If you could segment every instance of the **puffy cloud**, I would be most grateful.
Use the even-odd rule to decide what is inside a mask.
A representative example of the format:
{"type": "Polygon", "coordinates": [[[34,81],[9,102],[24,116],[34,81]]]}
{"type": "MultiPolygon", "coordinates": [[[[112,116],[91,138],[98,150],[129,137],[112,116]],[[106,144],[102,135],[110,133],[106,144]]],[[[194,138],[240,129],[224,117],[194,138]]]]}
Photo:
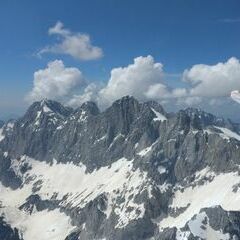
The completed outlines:
{"type": "Polygon", "coordinates": [[[155,62],[152,56],[142,57],[142,56],[134,59],[134,63],[129,65],[126,67],[116,68],[111,71],[111,77],[107,84],[99,93],[98,99],[103,105],[107,105],[119,97],[126,95],[133,95],[141,100],[148,100],[169,101],[173,100],[182,105],[197,105],[204,102],[207,98],[208,104],[213,105],[223,101],[222,97],[229,97],[231,91],[235,89],[240,89],[240,64],[239,60],[233,57],[224,63],[218,63],[215,65],[208,65],[202,64],[194,65],[191,69],[183,71],[183,84],[187,85],[186,87],[178,88],[172,88],[168,87],[166,78],[167,74],[164,73],[162,64],[155,62]]]}
{"type": "Polygon", "coordinates": [[[157,100],[164,98],[168,98],[172,95],[171,94],[168,89],[167,86],[161,83],[155,83],[157,84],[150,85],[148,89],[147,90],[144,95],[149,99],[159,99],[157,100]]]}
{"type": "Polygon", "coordinates": [[[71,35],[71,34],[70,30],[66,29],[64,29],[64,26],[62,22],[59,21],[55,24],[56,25],[50,28],[49,29],[48,31],[49,35],[57,34],[59,35],[66,36],[71,35]]]}
{"type": "Polygon", "coordinates": [[[48,31],[50,35],[56,35],[60,37],[60,42],[52,46],[48,46],[42,49],[38,54],[40,56],[44,53],[50,53],[65,54],[70,55],[75,58],[82,60],[92,60],[97,59],[103,56],[103,52],[101,48],[96,46],[93,46],[91,42],[90,37],[88,34],[78,33],[74,33],[67,29],[65,29],[63,23],[57,21],[56,25],[49,29],[49,31],[48,31]]]}
{"type": "Polygon", "coordinates": [[[184,98],[180,98],[178,101],[183,103],[184,104],[189,106],[196,105],[202,102],[203,99],[201,97],[193,96],[188,96],[184,98]]]}
{"type": "Polygon", "coordinates": [[[163,79],[163,73],[162,64],[155,62],[152,56],[145,57],[142,56],[135,58],[133,63],[125,67],[121,67],[112,69],[110,78],[108,82],[103,86],[95,84],[91,84],[85,88],[82,94],[74,95],[73,98],[68,101],[68,105],[75,106],[79,105],[86,100],[89,101],[93,101],[97,102],[100,107],[104,108],[110,105],[113,101],[122,97],[126,95],[132,95],[140,100],[157,99],[163,98],[170,94],[167,87],[162,83],[163,79]]]}
{"type": "MultiPolygon", "coordinates": [[[[90,83],[87,87],[81,72],[76,68],[66,68],[62,61],[57,60],[49,63],[47,68],[42,70],[37,71],[34,75],[34,86],[27,98],[31,100],[37,100],[44,97],[56,99],[64,102],[71,106],[76,107],[87,101],[96,101],[101,108],[107,108],[113,101],[126,95],[132,95],[142,101],[151,100],[156,100],[162,103],[171,103],[182,107],[191,105],[200,106],[210,105],[213,106],[220,106],[233,89],[240,89],[240,62],[235,58],[230,58],[226,63],[219,63],[213,66],[201,64],[195,65],[188,70],[184,70],[182,81],[180,77],[178,80],[185,87],[170,88],[167,83],[168,74],[164,73],[162,64],[154,61],[152,56],[141,56],[134,59],[133,63],[126,66],[112,69],[110,79],[105,83],[90,83]]],[[[50,32],[69,35],[68,31],[57,25],[50,32]]]]}
{"type": "Polygon", "coordinates": [[[238,59],[231,57],[227,62],[223,63],[219,63],[215,65],[209,65],[201,64],[195,65],[189,70],[184,70],[183,77],[184,81],[188,82],[191,86],[189,90],[189,96],[208,97],[220,97],[229,96],[231,91],[235,89],[240,89],[240,63],[238,59]]]}
{"type": "Polygon", "coordinates": [[[65,67],[61,60],[56,60],[48,63],[47,68],[39,70],[34,73],[33,89],[30,92],[26,97],[27,100],[30,101],[40,100],[44,98],[48,98],[57,100],[61,100],[64,97],[70,95],[75,87],[84,84],[84,79],[82,73],[78,69],[73,67],[69,68],[65,67]]]}
{"type": "Polygon", "coordinates": [[[135,58],[133,64],[128,65],[127,67],[123,67],[115,68],[111,71],[111,75],[109,80],[107,84],[99,93],[99,97],[103,104],[107,104],[125,95],[133,95],[137,98],[141,100],[148,98],[148,91],[153,85],[161,83],[163,78],[163,71],[162,67],[163,67],[161,63],[155,63],[153,57],[151,56],[144,57],[140,56],[140,57],[135,58]]]}
{"type": "Polygon", "coordinates": [[[91,101],[98,102],[99,100],[98,98],[99,86],[93,83],[90,83],[84,90],[82,94],[79,95],[75,94],[68,100],[67,105],[74,107],[78,107],[79,106],[83,103],[87,101],[91,101]]]}
{"type": "Polygon", "coordinates": [[[171,89],[166,85],[161,83],[157,83],[150,86],[149,85],[148,91],[144,94],[146,95],[148,99],[160,100],[165,99],[170,99],[177,98],[175,99],[186,97],[187,95],[187,90],[184,88],[179,88],[171,89]]]}
{"type": "Polygon", "coordinates": [[[140,100],[156,100],[162,102],[166,102],[174,98],[174,99],[183,98],[187,96],[187,90],[183,88],[170,89],[164,82],[164,78],[165,74],[163,70],[163,66],[161,63],[155,62],[153,56],[147,56],[145,57],[141,56],[134,59],[133,63],[125,67],[121,67],[112,69],[110,78],[108,82],[102,87],[100,87],[95,84],[91,84],[86,88],[82,94],[78,95],[74,95],[72,99],[68,103],[69,105],[76,106],[81,104],[85,100],[89,101],[90,100],[97,102],[102,109],[110,105],[113,101],[126,95],[132,95],[140,100]]]}

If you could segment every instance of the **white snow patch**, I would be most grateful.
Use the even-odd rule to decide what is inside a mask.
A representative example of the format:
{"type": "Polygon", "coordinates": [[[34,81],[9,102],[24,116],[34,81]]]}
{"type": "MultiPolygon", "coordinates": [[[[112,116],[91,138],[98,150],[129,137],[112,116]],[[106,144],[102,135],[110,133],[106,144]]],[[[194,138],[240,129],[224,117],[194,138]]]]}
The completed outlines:
{"type": "Polygon", "coordinates": [[[5,137],[3,134],[3,128],[0,128],[0,143],[5,137]]]}
{"type": "Polygon", "coordinates": [[[196,130],[192,130],[191,132],[195,135],[196,134],[200,131],[196,130]]]}
{"type": "Polygon", "coordinates": [[[221,137],[225,139],[228,139],[233,138],[239,141],[240,141],[240,135],[226,128],[214,126],[214,127],[218,129],[223,133],[219,135],[221,136],[221,137]]]}
{"type": "Polygon", "coordinates": [[[88,116],[86,111],[82,110],[81,113],[80,118],[79,116],[78,122],[85,122],[86,121],[88,116]]]}
{"type": "MultiPolygon", "coordinates": [[[[100,195],[104,193],[107,194],[108,201],[107,202],[108,206],[105,212],[108,218],[112,210],[112,207],[115,206],[114,211],[119,217],[118,228],[126,226],[131,220],[143,217],[145,210],[143,204],[138,204],[134,202],[134,198],[130,198],[131,195],[135,195],[140,193],[146,189],[148,190],[150,185],[147,181],[147,174],[138,169],[134,171],[132,161],[122,158],[112,164],[111,166],[103,167],[90,173],[86,173],[86,167],[82,164],[81,166],[77,166],[71,163],[64,164],[53,161],[52,165],[23,156],[20,161],[18,160],[12,160],[12,168],[16,174],[22,178],[25,183],[22,187],[14,191],[10,189],[0,186],[0,202],[2,202],[3,206],[7,206],[18,211],[18,207],[24,203],[26,198],[32,194],[32,188],[35,183],[40,180],[42,182],[41,187],[36,193],[44,200],[50,199],[54,196],[58,200],[65,199],[59,204],[63,206],[73,207],[77,206],[81,208],[85,206],[89,201],[93,200],[100,195]],[[32,167],[24,174],[20,173],[20,168],[23,164],[27,164],[32,167]],[[117,197],[124,196],[126,200],[119,205],[117,202],[117,197]],[[127,210],[132,207],[132,211],[127,210]]],[[[47,239],[55,239],[50,237],[47,239]]],[[[14,220],[17,221],[18,217],[14,220]]]]}
{"type": "Polygon", "coordinates": [[[230,235],[227,233],[228,234],[223,234],[222,231],[217,231],[212,228],[208,223],[208,217],[206,213],[205,212],[201,212],[195,216],[195,219],[191,219],[188,223],[189,228],[193,235],[202,239],[206,239],[217,240],[221,239],[222,240],[228,240],[230,239],[230,235]],[[203,224],[203,223],[205,219],[207,220],[207,224],[203,224]],[[204,225],[204,228],[200,227],[204,225]]]}
{"type": "MultiPolygon", "coordinates": [[[[218,205],[221,205],[223,209],[228,211],[232,210],[240,211],[240,204],[239,206],[240,199],[240,195],[238,192],[236,193],[233,192],[233,186],[240,183],[240,177],[237,172],[233,172],[229,173],[223,173],[215,176],[212,181],[206,183],[202,185],[198,185],[194,187],[190,186],[190,187],[185,188],[182,193],[181,190],[177,190],[173,199],[173,201],[170,207],[176,209],[182,207],[188,207],[185,211],[175,218],[170,216],[162,220],[159,224],[160,228],[171,227],[175,226],[179,228],[183,227],[188,220],[192,218],[196,214],[198,214],[201,208],[210,207],[218,205]]],[[[210,172],[206,169],[198,173],[198,180],[206,176],[213,176],[214,172],[210,172]]]]}
{"type": "Polygon", "coordinates": [[[156,116],[153,120],[154,121],[164,121],[168,119],[162,114],[156,111],[155,109],[151,108],[151,109],[154,113],[156,116]]]}
{"type": "Polygon", "coordinates": [[[139,154],[137,155],[144,156],[152,150],[152,146],[148,147],[144,149],[137,153],[139,154]]]}
{"type": "Polygon", "coordinates": [[[0,209],[0,216],[4,216],[4,219],[13,227],[18,228],[21,234],[25,240],[33,240],[31,239],[40,240],[46,240],[50,239],[57,240],[64,240],[67,235],[72,231],[73,227],[70,223],[70,218],[65,215],[64,213],[60,213],[59,210],[49,211],[45,210],[40,212],[35,211],[30,215],[26,212],[19,210],[19,207],[24,203],[26,198],[31,195],[32,191],[32,186],[29,184],[20,189],[14,190],[7,188],[0,184],[0,202],[2,206],[0,209]]]}
{"type": "Polygon", "coordinates": [[[167,169],[163,166],[158,166],[158,170],[159,174],[162,174],[167,172],[167,169]]]}
{"type": "Polygon", "coordinates": [[[4,154],[4,157],[7,157],[8,156],[8,152],[4,152],[3,156],[4,154]]]}
{"type": "Polygon", "coordinates": [[[104,140],[105,138],[106,140],[107,135],[103,135],[101,138],[97,139],[96,139],[94,143],[97,143],[104,140]]]}
{"type": "Polygon", "coordinates": [[[141,156],[144,156],[150,152],[155,144],[159,141],[157,140],[153,143],[152,144],[152,145],[148,147],[145,148],[139,152],[137,154],[141,156]]]}
{"type": "Polygon", "coordinates": [[[138,147],[139,143],[137,142],[134,146],[135,149],[138,147]]]}
{"type": "Polygon", "coordinates": [[[215,133],[213,132],[209,129],[206,129],[202,131],[205,133],[203,134],[207,133],[208,135],[213,134],[215,133]]]}
{"type": "Polygon", "coordinates": [[[172,187],[172,184],[165,182],[161,185],[159,185],[157,186],[162,193],[166,192],[168,189],[172,187]]]}
{"type": "Polygon", "coordinates": [[[56,128],[58,130],[59,130],[63,129],[63,125],[61,125],[56,128]]]}
{"type": "Polygon", "coordinates": [[[6,127],[6,129],[7,131],[13,129],[14,125],[14,123],[9,122],[6,127]]]}
{"type": "Polygon", "coordinates": [[[43,112],[48,113],[48,112],[52,112],[52,111],[48,106],[44,105],[43,108],[43,112]]]}
{"type": "Polygon", "coordinates": [[[38,126],[40,123],[39,119],[41,115],[41,113],[43,112],[39,111],[38,110],[37,115],[35,119],[35,124],[34,125],[38,126]]]}
{"type": "Polygon", "coordinates": [[[22,235],[25,240],[33,240],[31,239],[40,240],[64,240],[69,233],[74,229],[70,222],[70,218],[63,213],[58,210],[49,211],[45,210],[39,212],[35,211],[30,215],[23,211],[21,211],[17,208],[8,206],[0,209],[0,213],[11,226],[19,229],[20,234],[22,235]]]}
{"type": "Polygon", "coordinates": [[[124,135],[120,133],[121,134],[119,134],[115,137],[110,145],[109,145],[108,149],[112,149],[110,148],[114,145],[115,141],[116,141],[120,138],[125,138],[125,135],[124,135]]]}

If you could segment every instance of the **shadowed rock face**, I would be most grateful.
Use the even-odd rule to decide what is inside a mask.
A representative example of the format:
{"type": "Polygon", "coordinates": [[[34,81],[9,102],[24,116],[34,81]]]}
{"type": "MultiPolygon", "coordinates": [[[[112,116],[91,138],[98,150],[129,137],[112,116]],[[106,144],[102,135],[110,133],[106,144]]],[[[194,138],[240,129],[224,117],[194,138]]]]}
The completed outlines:
{"type": "MultiPolygon", "coordinates": [[[[68,108],[55,101],[47,100],[33,103],[22,118],[10,123],[5,123],[2,127],[2,138],[0,142],[0,180],[3,187],[9,187],[14,190],[23,188],[28,184],[33,184],[32,193],[17,207],[29,215],[46,210],[52,211],[59,210],[71,219],[71,224],[77,228],[66,236],[66,240],[86,239],[178,239],[178,234],[185,234],[183,239],[198,239],[189,227],[188,223],[193,215],[185,221],[185,226],[172,226],[161,228],[161,220],[170,216],[178,217],[186,211],[191,204],[173,209],[172,205],[176,192],[180,189],[184,190],[192,184],[193,188],[210,184],[214,177],[204,176],[198,177],[198,173],[205,169],[215,174],[226,174],[237,171],[240,160],[240,146],[239,125],[228,120],[220,119],[211,114],[195,109],[189,108],[173,114],[167,113],[162,106],[155,102],[140,103],[135,98],[127,96],[116,101],[106,111],[100,112],[96,104],[92,102],[87,102],[77,109],[68,108]],[[37,169],[31,160],[22,161],[23,155],[46,164],[50,167],[71,165],[78,167],[84,164],[86,177],[92,176],[103,169],[107,172],[121,159],[127,159],[132,166],[126,171],[125,175],[117,180],[115,184],[126,178],[122,188],[114,188],[114,183],[111,190],[98,190],[106,183],[101,183],[103,179],[95,179],[91,182],[86,182],[86,187],[99,180],[99,186],[85,196],[85,189],[80,189],[76,195],[80,201],[79,205],[74,205],[70,200],[71,192],[60,197],[60,191],[43,197],[41,190],[46,182],[45,178],[36,177],[37,169]],[[130,187],[133,180],[137,175],[139,180],[134,181],[134,187],[130,187]],[[120,220],[125,223],[124,227],[119,227],[120,220]],[[95,191],[100,192],[94,196],[95,191]],[[125,215],[129,218],[126,222],[125,215]]],[[[230,240],[240,236],[237,224],[239,220],[237,210],[233,213],[220,208],[208,207],[198,211],[200,215],[202,210],[208,217],[208,225],[216,231],[220,230],[230,234],[230,240]]],[[[124,167],[120,167],[110,176],[114,179],[124,167]]],[[[234,181],[236,194],[238,194],[237,186],[234,181]]]]}
{"type": "Polygon", "coordinates": [[[4,221],[3,218],[0,218],[0,239],[3,240],[23,240],[20,237],[17,229],[12,229],[11,226],[4,221]]]}

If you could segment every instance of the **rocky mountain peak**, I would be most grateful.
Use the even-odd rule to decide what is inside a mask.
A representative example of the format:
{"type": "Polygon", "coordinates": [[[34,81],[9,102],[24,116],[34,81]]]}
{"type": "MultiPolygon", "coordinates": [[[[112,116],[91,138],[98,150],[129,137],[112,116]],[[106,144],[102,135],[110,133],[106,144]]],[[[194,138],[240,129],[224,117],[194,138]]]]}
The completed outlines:
{"type": "Polygon", "coordinates": [[[25,127],[32,126],[35,130],[35,128],[40,129],[45,127],[50,124],[51,125],[56,125],[58,121],[62,121],[67,117],[73,112],[73,109],[64,106],[60,103],[56,101],[45,99],[41,101],[35,102],[29,107],[24,116],[17,121],[21,126],[27,128],[25,127]]]}
{"type": "Polygon", "coordinates": [[[125,96],[115,101],[110,108],[112,108],[116,110],[116,111],[120,111],[122,113],[126,114],[127,112],[132,113],[139,111],[139,107],[140,105],[138,101],[132,96],[125,96]]]}
{"type": "Polygon", "coordinates": [[[189,127],[191,128],[200,130],[208,126],[213,125],[220,126],[224,126],[226,123],[226,121],[222,118],[217,117],[212,114],[206,112],[200,109],[196,108],[187,108],[187,109],[179,111],[180,116],[186,118],[186,122],[189,122],[189,127]]]}
{"type": "Polygon", "coordinates": [[[64,106],[60,103],[56,101],[45,99],[44,99],[38,103],[40,105],[40,109],[39,110],[45,113],[49,113],[54,112],[52,113],[58,114],[65,117],[69,116],[73,110],[72,108],[64,106]]]}
{"type": "Polygon", "coordinates": [[[24,117],[28,118],[35,117],[36,117],[36,115],[44,114],[45,115],[56,115],[60,116],[65,117],[69,116],[73,110],[73,109],[64,106],[60,103],[56,101],[45,99],[42,100],[37,102],[34,102],[28,109],[24,117]]]}
{"type": "Polygon", "coordinates": [[[88,102],[83,103],[80,108],[81,110],[85,111],[89,114],[93,115],[97,115],[101,112],[100,111],[96,103],[91,101],[86,101],[88,102]]]}

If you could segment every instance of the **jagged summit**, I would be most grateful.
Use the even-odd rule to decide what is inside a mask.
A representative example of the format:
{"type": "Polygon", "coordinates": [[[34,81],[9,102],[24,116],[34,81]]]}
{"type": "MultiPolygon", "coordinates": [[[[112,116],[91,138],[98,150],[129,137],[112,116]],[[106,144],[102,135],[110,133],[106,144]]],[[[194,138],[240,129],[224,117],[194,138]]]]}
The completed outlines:
{"type": "Polygon", "coordinates": [[[126,104],[128,105],[133,104],[137,104],[139,103],[137,99],[132,96],[128,95],[124,96],[121,98],[114,101],[112,105],[114,106],[117,105],[126,105],[126,104]]]}
{"type": "MultiPolygon", "coordinates": [[[[101,112],[95,102],[88,101],[84,103],[79,107],[75,110],[69,107],[63,105],[59,102],[47,99],[43,99],[42,101],[34,102],[28,109],[26,114],[38,111],[41,111],[45,113],[51,112],[59,114],[65,117],[67,117],[75,112],[81,111],[83,110],[93,115],[97,115],[101,112]]],[[[140,103],[137,99],[132,96],[123,96],[123,97],[113,102],[111,106],[107,108],[104,112],[113,111],[117,111],[121,112],[125,111],[125,115],[128,112],[139,112],[145,106],[152,108],[166,116],[169,114],[164,110],[161,104],[155,101],[151,101],[140,103]]],[[[210,113],[208,113],[200,109],[196,108],[187,108],[184,110],[180,110],[179,113],[184,113],[192,120],[199,120],[206,125],[207,124],[211,124],[215,123],[219,125],[223,125],[225,120],[222,118],[217,117],[210,113]]]]}
{"type": "MultiPolygon", "coordinates": [[[[65,106],[60,103],[56,101],[47,99],[43,99],[43,100],[32,103],[32,104],[28,109],[26,113],[27,116],[36,114],[36,112],[42,112],[46,114],[49,113],[53,113],[61,115],[64,117],[68,117],[70,114],[74,114],[78,112],[83,110],[93,115],[97,115],[101,112],[100,111],[96,103],[94,102],[88,101],[84,103],[79,107],[75,109],[65,106]]],[[[160,111],[162,113],[167,114],[163,108],[159,103],[152,101],[151,101],[144,103],[140,103],[137,99],[132,96],[123,96],[123,97],[113,102],[111,106],[107,108],[104,112],[113,111],[122,112],[122,114],[132,113],[133,112],[139,112],[143,106],[147,106],[156,109],[156,111],[160,111]]]]}
{"type": "Polygon", "coordinates": [[[84,103],[80,106],[80,109],[86,111],[86,112],[91,114],[93,115],[97,115],[101,112],[100,111],[96,103],[91,101],[88,101],[84,103]]]}
{"type": "Polygon", "coordinates": [[[28,108],[27,113],[31,114],[33,112],[40,111],[44,113],[55,113],[64,116],[69,116],[69,115],[73,110],[72,108],[64,106],[60,103],[59,102],[47,99],[43,99],[43,100],[36,102],[35,102],[28,108]]]}

